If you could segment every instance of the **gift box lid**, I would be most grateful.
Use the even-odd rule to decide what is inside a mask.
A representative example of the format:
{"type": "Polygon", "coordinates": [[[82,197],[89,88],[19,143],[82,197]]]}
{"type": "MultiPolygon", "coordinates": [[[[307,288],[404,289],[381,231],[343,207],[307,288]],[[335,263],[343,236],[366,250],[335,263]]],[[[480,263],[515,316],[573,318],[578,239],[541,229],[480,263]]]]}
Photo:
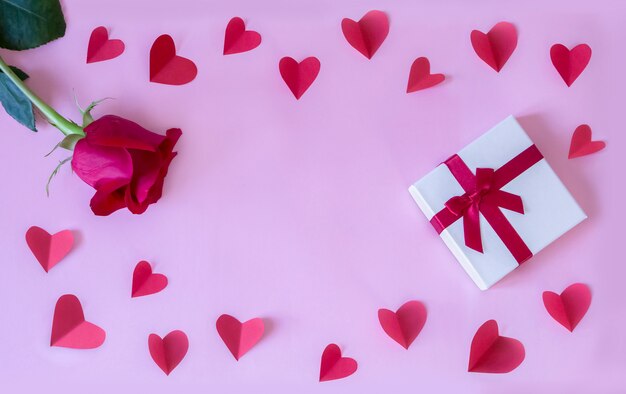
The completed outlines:
{"type": "MultiPolygon", "coordinates": [[[[534,255],[586,218],[585,214],[546,161],[544,157],[499,189],[522,197],[524,214],[500,208],[501,211],[534,255]]],[[[520,265],[481,213],[480,218],[480,233],[482,238],[483,254],[466,246],[463,227],[463,217],[457,220],[442,231],[440,236],[465,270],[481,290],[486,290],[520,265]]],[[[489,168],[498,169],[525,150],[534,144],[513,116],[510,116],[461,150],[457,154],[475,175],[477,168],[489,168]]],[[[409,190],[414,199],[429,221],[442,209],[450,198],[466,193],[446,165],[441,164],[411,186],[409,190]]]]}

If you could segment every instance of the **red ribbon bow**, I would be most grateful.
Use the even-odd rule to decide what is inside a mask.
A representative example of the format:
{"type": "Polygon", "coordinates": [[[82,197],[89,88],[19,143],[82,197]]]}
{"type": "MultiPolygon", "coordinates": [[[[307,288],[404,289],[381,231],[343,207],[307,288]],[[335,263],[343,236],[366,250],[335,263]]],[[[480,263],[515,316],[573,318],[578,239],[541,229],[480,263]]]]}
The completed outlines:
{"type": "Polygon", "coordinates": [[[458,219],[463,218],[464,235],[466,246],[479,252],[483,252],[480,224],[480,213],[486,219],[511,253],[519,264],[532,257],[532,253],[502,212],[501,207],[524,215],[524,209],[521,197],[500,189],[543,158],[537,147],[533,145],[524,151],[497,170],[486,168],[478,168],[475,176],[459,156],[455,155],[444,162],[464,190],[465,194],[450,198],[445,204],[445,208],[438,213],[430,221],[439,234],[458,219]]]}

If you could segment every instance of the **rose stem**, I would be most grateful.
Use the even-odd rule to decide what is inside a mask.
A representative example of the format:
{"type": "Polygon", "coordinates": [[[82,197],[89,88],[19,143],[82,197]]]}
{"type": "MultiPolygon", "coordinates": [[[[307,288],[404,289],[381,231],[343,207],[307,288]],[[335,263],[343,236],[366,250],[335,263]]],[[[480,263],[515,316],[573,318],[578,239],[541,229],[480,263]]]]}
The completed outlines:
{"type": "Polygon", "coordinates": [[[83,129],[79,126],[63,117],[28,88],[23,82],[4,61],[0,56],[0,69],[23,94],[39,109],[50,123],[61,131],[65,135],[75,134],[84,135],[83,129]]]}

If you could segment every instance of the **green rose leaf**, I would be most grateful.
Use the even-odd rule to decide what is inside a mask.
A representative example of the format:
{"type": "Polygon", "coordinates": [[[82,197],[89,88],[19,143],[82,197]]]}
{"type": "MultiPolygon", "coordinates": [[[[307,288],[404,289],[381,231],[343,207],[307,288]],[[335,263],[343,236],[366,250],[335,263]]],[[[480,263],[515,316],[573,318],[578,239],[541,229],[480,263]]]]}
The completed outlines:
{"type": "MultiPolygon", "coordinates": [[[[35,118],[32,104],[28,98],[13,84],[7,75],[0,71],[0,101],[7,113],[20,123],[27,127],[32,131],[36,131],[35,122],[35,118]]],[[[28,75],[16,67],[11,67],[14,73],[22,80],[28,79],[28,75]]]]}
{"type": "Polygon", "coordinates": [[[65,34],[66,25],[59,0],[0,0],[0,47],[13,50],[23,50],[37,47],[61,37],[65,34]]]}

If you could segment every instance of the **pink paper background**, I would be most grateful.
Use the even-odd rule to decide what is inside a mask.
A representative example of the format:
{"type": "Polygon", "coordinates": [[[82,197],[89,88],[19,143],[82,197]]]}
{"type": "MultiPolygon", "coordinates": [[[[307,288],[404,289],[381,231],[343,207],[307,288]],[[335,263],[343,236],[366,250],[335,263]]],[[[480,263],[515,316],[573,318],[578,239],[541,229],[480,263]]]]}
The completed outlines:
{"type": "Polygon", "coordinates": [[[80,117],[71,102],[74,92],[84,106],[91,100],[114,97],[97,108],[96,115],[112,113],[128,117],[157,132],[179,126],[184,133],[165,186],[164,198],[140,217],[121,211],[109,217],[94,217],[87,206],[93,192],[65,167],[52,183],[50,199],[43,190],[48,176],[65,151],[43,157],[60,138],[60,132],[40,122],[40,133],[30,133],[1,112],[0,123],[3,139],[0,244],[0,392],[82,393],[263,392],[379,393],[385,391],[433,393],[625,392],[626,347],[624,302],[623,213],[615,211],[626,190],[624,186],[625,12],[621,1],[482,1],[478,2],[374,1],[243,1],[65,0],[68,31],[64,39],[27,53],[1,53],[33,76],[28,84],[67,116],[80,117]],[[444,246],[408,194],[407,187],[435,165],[510,114],[517,116],[590,218],[489,291],[479,292],[444,246]],[[520,339],[526,347],[526,361],[507,376],[466,373],[470,341],[476,329],[491,317],[498,320],[502,334],[520,339]],[[99,350],[81,351],[48,347],[52,315],[57,297],[72,292],[81,299],[87,318],[107,330],[107,340],[99,350]],[[194,60],[200,71],[195,81],[180,88],[148,83],[148,51],[154,39],[162,33],[172,34],[181,54],[194,60]],[[548,316],[541,301],[542,290],[560,291],[577,280],[589,284],[594,295],[590,311],[572,335],[548,316]],[[485,31],[501,19],[514,22],[520,35],[517,49],[499,75],[475,56],[468,37],[473,28],[485,31]],[[391,19],[390,35],[370,62],[346,44],[339,27],[342,17],[357,19],[370,9],[384,9],[391,19]],[[377,321],[378,307],[394,309],[409,299],[423,300],[430,314],[423,330],[408,352],[385,336],[377,321]],[[53,232],[68,228],[77,231],[78,246],[47,275],[33,258],[23,240],[27,227],[37,224],[53,232]],[[258,316],[267,319],[268,335],[237,363],[217,336],[214,323],[222,312],[246,319],[258,316]],[[174,329],[184,330],[190,338],[189,354],[168,378],[150,359],[146,339],[151,332],[163,335],[174,329]],[[593,49],[592,62],[571,88],[567,88],[549,61],[549,47],[558,41],[570,47],[586,41],[593,49]],[[296,101],[278,75],[278,60],[287,55],[300,59],[315,54],[322,63],[319,77],[300,101],[296,101]],[[360,363],[358,372],[345,380],[318,384],[319,362],[323,348],[333,341],[360,363]],[[240,16],[264,37],[260,47],[247,53],[222,57],[223,30],[232,16],[240,16]],[[90,30],[99,25],[109,26],[112,38],[123,38],[128,49],[119,59],[88,65],[84,63],[90,30]],[[143,258],[169,277],[170,285],[159,295],[130,299],[132,269],[143,258]],[[434,88],[409,95],[405,93],[410,64],[418,56],[428,56],[434,71],[446,73],[446,82],[434,88]],[[588,123],[609,148],[593,156],[567,161],[570,133],[581,123],[588,123]]]}

